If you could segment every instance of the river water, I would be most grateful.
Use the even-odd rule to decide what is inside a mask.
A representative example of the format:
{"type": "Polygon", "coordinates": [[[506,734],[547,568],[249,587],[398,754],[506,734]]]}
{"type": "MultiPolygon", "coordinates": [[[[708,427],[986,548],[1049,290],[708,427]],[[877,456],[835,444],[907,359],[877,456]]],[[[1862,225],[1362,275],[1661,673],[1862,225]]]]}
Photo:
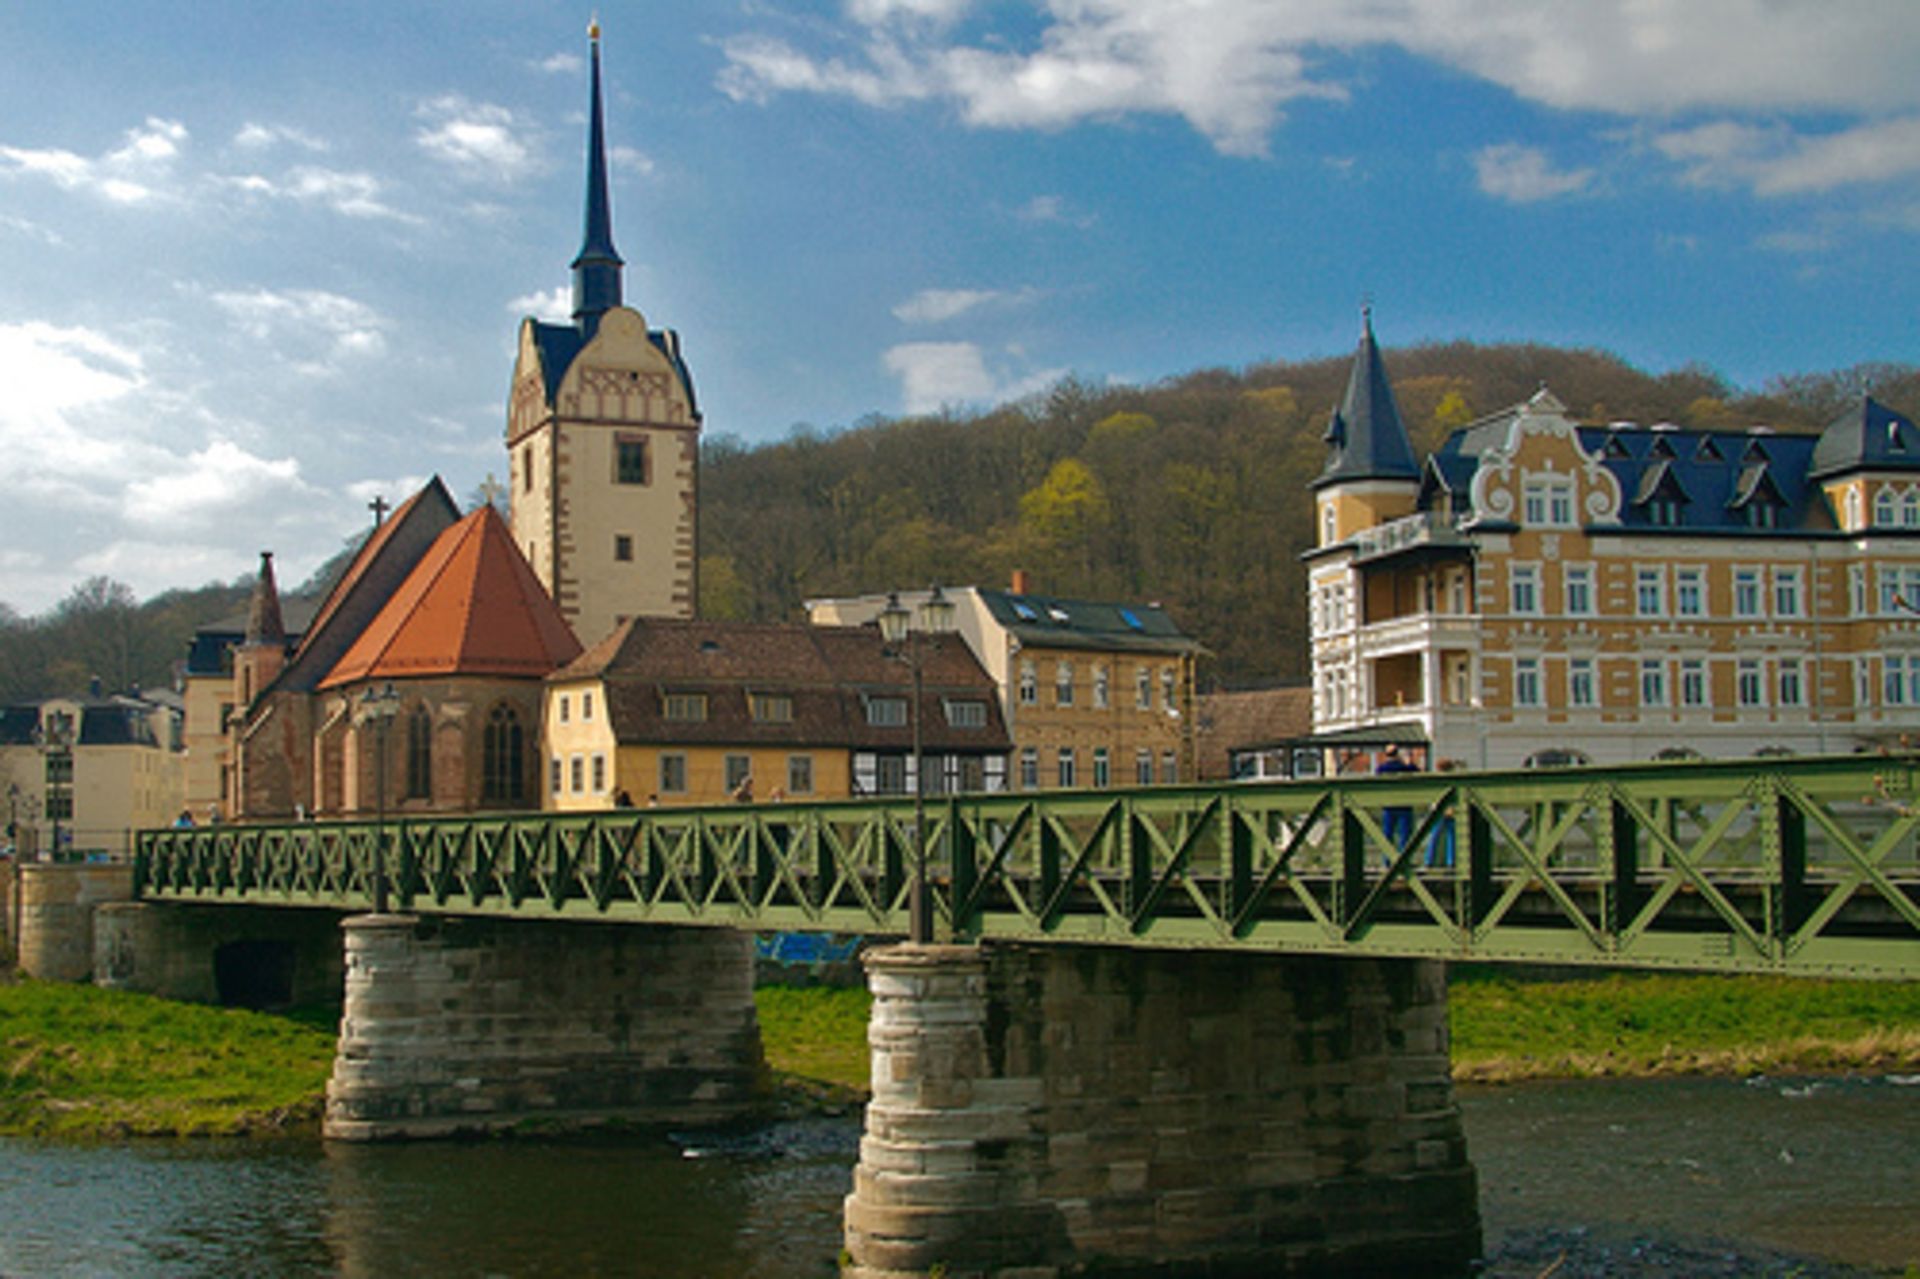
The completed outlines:
{"type": "MultiPolygon", "coordinates": [[[[804,1119],[728,1136],[331,1147],[312,1141],[203,1141],[81,1147],[0,1141],[0,1276],[639,1276],[684,1279],[828,1279],[840,1244],[839,1211],[857,1149],[857,1120],[804,1119]]],[[[1920,1080],[1638,1081],[1460,1089],[1471,1153],[1479,1167],[1492,1273],[1523,1275],[1702,1273],[1708,1260],[1723,1274],[1843,1274],[1920,1262],[1920,1080]],[[1811,1268],[1776,1260],[1774,1249],[1827,1262],[1811,1268]]]]}

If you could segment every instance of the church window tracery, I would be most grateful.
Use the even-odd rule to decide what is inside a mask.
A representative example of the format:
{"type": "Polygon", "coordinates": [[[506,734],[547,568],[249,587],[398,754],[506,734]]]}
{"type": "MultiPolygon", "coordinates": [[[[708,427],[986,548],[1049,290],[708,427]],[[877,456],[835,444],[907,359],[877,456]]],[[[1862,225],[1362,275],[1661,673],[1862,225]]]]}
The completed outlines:
{"type": "Polygon", "coordinates": [[[517,802],[525,799],[524,731],[514,708],[501,704],[491,712],[483,740],[483,798],[490,801],[517,802]]]}

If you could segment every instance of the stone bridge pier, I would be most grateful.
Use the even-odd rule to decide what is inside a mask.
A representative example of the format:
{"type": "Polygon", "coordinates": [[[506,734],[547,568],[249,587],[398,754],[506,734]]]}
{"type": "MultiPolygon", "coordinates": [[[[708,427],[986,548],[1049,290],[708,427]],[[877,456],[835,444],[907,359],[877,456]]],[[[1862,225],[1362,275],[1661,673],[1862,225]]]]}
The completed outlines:
{"type": "Polygon", "coordinates": [[[344,919],[346,974],[341,1032],[326,1101],[324,1136],[341,1140],[424,1138],[517,1129],[571,1129],[610,1124],[695,1126],[734,1119],[751,1109],[761,1065],[750,935],[728,929],[391,915],[354,915],[344,919]]]}
{"type": "Polygon", "coordinates": [[[1445,970],[1439,962],[1254,956],[1073,947],[895,947],[868,952],[873,1095],[844,1222],[849,1279],[901,1279],[938,1272],[953,1279],[1051,1279],[1067,1275],[1240,1277],[1465,1274],[1481,1248],[1476,1185],[1451,1091],[1445,970]]]}

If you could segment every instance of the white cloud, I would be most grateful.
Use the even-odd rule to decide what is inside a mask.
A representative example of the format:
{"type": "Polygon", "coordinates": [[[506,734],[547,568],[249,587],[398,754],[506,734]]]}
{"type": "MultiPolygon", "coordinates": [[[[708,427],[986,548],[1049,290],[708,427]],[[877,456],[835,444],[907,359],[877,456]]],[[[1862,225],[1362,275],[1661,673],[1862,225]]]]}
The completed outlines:
{"type": "Polygon", "coordinates": [[[1705,186],[1747,186],[1763,197],[1821,192],[1844,186],[1888,182],[1920,173],[1920,115],[1869,123],[1830,134],[1804,135],[1783,125],[1759,126],[1724,120],[1662,134],[1653,139],[1657,151],[1682,165],[1687,182],[1705,186]]]}
{"type": "Polygon", "coordinates": [[[196,521],[203,523],[222,515],[261,504],[270,498],[286,499],[304,493],[298,462],[291,457],[272,459],[257,457],[228,440],[218,439],[187,457],[169,473],[145,476],[128,483],[125,492],[125,513],[134,523],[172,527],[196,521]]]}
{"type": "Polygon", "coordinates": [[[1038,295],[1031,287],[1015,291],[967,289],[924,289],[891,309],[895,317],[906,323],[935,323],[951,319],[984,306],[995,304],[1023,304],[1038,295]]]}
{"type": "Polygon", "coordinates": [[[247,122],[236,134],[233,140],[235,145],[248,150],[267,149],[283,143],[314,152],[327,152],[330,148],[326,141],[291,127],[247,122]]]}
{"type": "Polygon", "coordinates": [[[151,116],[140,125],[127,131],[123,145],[93,160],[68,150],[0,146],[0,176],[31,176],[51,181],[62,189],[89,192],[121,205],[145,204],[162,196],[172,180],[172,166],[190,136],[184,124],[151,116]]]}
{"type": "MultiPolygon", "coordinates": [[[[316,342],[323,344],[330,359],[377,356],[385,352],[385,320],[377,311],[363,303],[337,294],[314,290],[275,291],[260,289],[246,292],[216,291],[209,297],[243,332],[260,341],[272,341],[292,355],[316,342]]],[[[308,362],[313,371],[327,371],[308,362]]]]}
{"type": "Polygon", "coordinates": [[[1484,147],[1473,158],[1479,188],[1490,196],[1516,203],[1531,203],[1573,193],[1585,189],[1593,178],[1593,169],[1555,171],[1546,153],[1537,148],[1510,143],[1484,147]]]}
{"type": "Polygon", "coordinates": [[[485,103],[473,103],[457,95],[448,95],[422,104],[418,113],[431,122],[416,132],[415,141],[430,154],[472,174],[513,180],[537,169],[537,157],[529,141],[522,136],[525,126],[507,108],[485,103]]]}
{"type": "Polygon", "coordinates": [[[1012,212],[1018,220],[1039,223],[1058,223],[1084,229],[1093,225],[1096,220],[1093,215],[1078,212],[1072,209],[1064,197],[1054,194],[1037,195],[1012,212]]]}
{"type": "Polygon", "coordinates": [[[570,286],[560,285],[544,291],[519,296],[506,303],[506,310],[519,317],[530,316],[547,322],[558,323],[570,322],[572,315],[573,300],[570,286]]]}
{"type": "Polygon", "coordinates": [[[908,414],[930,413],[950,405],[955,406],[987,400],[994,394],[995,380],[987,369],[980,347],[970,342],[927,342],[896,345],[883,355],[887,370],[901,380],[903,409],[908,414]]]}
{"type": "Polygon", "coordinates": [[[563,52],[553,54],[535,64],[538,70],[553,74],[568,74],[577,73],[584,68],[584,60],[576,54],[563,52]]]}
{"type": "Polygon", "coordinates": [[[922,342],[896,345],[886,351],[882,359],[887,370],[901,381],[903,412],[910,414],[934,413],[949,407],[1001,402],[1021,398],[1056,382],[1065,370],[1048,369],[1005,378],[998,377],[989,368],[981,348],[973,342],[922,342]]]}
{"type": "Polygon", "coordinates": [[[320,205],[346,217],[360,219],[385,219],[413,225],[423,222],[420,217],[393,208],[380,199],[384,184],[366,172],[347,172],[311,166],[299,166],[288,171],[283,178],[276,180],[260,174],[233,176],[220,179],[221,184],[248,194],[320,205]]]}
{"type": "Polygon", "coordinates": [[[1000,39],[969,44],[950,35],[965,6],[954,0],[850,0],[839,54],[813,53],[766,34],[746,33],[724,43],[719,86],[738,100],[762,101],[785,91],[845,96],[879,107],[936,99],[952,103],[964,121],[981,127],[1052,128],[1140,113],[1182,117],[1224,153],[1259,154],[1287,103],[1305,97],[1341,97],[1348,91],[1331,68],[1338,53],[1366,46],[1394,46],[1489,80],[1532,102],[1632,116],[1708,110],[1743,111],[1816,110],[1879,112],[1920,104],[1920,23],[1902,0],[1861,0],[1838,14],[1827,0],[1560,0],[1522,6],[1500,0],[1378,0],[1362,5],[1333,0],[1043,0],[1036,36],[1019,46],[1000,39]]]}
{"type": "Polygon", "coordinates": [[[655,166],[654,161],[648,155],[631,147],[613,146],[608,151],[609,162],[615,169],[623,169],[640,176],[649,176],[654,172],[655,166]]]}

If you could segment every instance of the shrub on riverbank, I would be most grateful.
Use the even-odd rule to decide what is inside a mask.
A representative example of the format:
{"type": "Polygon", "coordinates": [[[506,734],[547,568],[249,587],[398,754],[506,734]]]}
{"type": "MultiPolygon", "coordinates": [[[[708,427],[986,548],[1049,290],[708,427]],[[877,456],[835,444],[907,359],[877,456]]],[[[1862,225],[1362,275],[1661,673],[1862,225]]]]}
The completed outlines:
{"type": "Polygon", "coordinates": [[[331,1064],[336,1024],[314,1024],[297,1019],[188,1004],[86,986],[26,981],[0,985],[0,1132],[10,1135],[96,1136],[241,1134],[313,1125],[331,1064]]]}

